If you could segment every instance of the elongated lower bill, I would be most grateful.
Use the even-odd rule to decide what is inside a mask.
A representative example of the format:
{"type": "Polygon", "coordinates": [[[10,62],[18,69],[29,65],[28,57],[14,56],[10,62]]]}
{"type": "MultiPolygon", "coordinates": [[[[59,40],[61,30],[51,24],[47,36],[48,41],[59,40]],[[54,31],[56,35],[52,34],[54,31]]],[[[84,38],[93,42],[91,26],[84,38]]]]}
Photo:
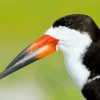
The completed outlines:
{"type": "Polygon", "coordinates": [[[48,35],[43,35],[43,36],[34,42],[26,48],[16,57],[15,58],[6,68],[1,74],[0,72],[0,79],[1,79],[10,74],[20,69],[33,62],[50,54],[56,51],[56,47],[58,43],[58,40],[48,35]]]}

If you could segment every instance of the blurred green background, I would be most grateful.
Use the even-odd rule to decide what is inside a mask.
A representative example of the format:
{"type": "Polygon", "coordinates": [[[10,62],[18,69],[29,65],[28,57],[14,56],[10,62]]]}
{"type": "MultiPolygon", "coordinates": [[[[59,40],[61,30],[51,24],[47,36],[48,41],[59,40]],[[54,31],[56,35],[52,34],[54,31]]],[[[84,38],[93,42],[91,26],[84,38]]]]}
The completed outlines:
{"type": "MultiPolygon", "coordinates": [[[[87,14],[91,16],[96,22],[100,27],[100,0],[0,0],[0,71],[2,71],[18,53],[34,40],[35,40],[43,34],[52,24],[55,20],[63,16],[70,14],[74,14],[78,13],[87,14]]],[[[68,74],[64,65],[64,61],[62,53],[60,51],[58,52],[53,54],[32,64],[27,67],[22,69],[11,75],[1,80],[0,81],[0,100],[84,100],[77,85],[75,84],[68,74]]]]}

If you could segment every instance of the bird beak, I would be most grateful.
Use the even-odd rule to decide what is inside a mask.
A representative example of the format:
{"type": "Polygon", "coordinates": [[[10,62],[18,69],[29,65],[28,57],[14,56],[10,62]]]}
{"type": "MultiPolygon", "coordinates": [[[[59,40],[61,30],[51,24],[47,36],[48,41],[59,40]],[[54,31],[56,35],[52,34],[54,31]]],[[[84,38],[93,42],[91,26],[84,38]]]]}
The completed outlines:
{"type": "Polygon", "coordinates": [[[26,48],[12,61],[2,73],[0,73],[0,79],[1,79],[6,76],[20,69],[33,62],[50,54],[54,52],[55,50],[56,52],[56,45],[58,44],[58,40],[48,35],[43,35],[43,36],[34,42],[26,48]]]}

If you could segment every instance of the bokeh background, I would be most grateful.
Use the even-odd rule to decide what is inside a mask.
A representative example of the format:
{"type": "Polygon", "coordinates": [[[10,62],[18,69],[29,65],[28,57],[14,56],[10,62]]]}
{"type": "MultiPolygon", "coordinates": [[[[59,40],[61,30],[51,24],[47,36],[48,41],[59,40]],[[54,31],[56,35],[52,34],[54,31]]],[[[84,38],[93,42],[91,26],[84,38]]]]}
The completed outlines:
{"type": "MultiPolygon", "coordinates": [[[[80,13],[90,15],[96,22],[100,27],[100,0],[0,0],[0,71],[2,71],[18,53],[26,47],[26,46],[39,37],[50,27],[55,20],[61,17],[69,14],[80,13]]],[[[84,100],[82,95],[81,94],[79,89],[72,79],[68,74],[64,65],[64,61],[62,53],[60,51],[56,53],[55,53],[28,66],[5,78],[1,80],[0,81],[0,100],[84,100]]]]}

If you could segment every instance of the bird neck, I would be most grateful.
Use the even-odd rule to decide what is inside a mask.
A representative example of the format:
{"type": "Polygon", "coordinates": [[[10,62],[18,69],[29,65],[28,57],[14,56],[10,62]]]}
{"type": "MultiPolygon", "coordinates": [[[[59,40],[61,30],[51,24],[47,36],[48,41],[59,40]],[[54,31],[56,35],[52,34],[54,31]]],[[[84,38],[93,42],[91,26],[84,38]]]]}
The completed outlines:
{"type": "Polygon", "coordinates": [[[68,49],[67,47],[65,51],[67,52],[64,52],[65,62],[66,67],[69,73],[76,82],[81,89],[82,89],[85,84],[86,83],[88,78],[90,74],[90,73],[86,67],[82,62],[82,56],[84,53],[82,49],[83,48],[70,48],[68,49]]]}
{"type": "Polygon", "coordinates": [[[92,46],[90,46],[85,54],[85,56],[83,58],[83,64],[88,68],[91,73],[91,74],[89,78],[90,79],[96,76],[100,75],[100,40],[96,42],[94,42],[90,45],[92,46]]]}
{"type": "Polygon", "coordinates": [[[85,54],[88,48],[91,45],[92,41],[88,34],[83,34],[85,35],[81,37],[80,35],[78,38],[79,39],[73,39],[68,41],[68,39],[67,39],[64,41],[60,41],[59,43],[59,47],[62,51],[64,54],[66,67],[68,71],[77,83],[81,89],[83,87],[87,81],[88,78],[90,74],[90,72],[87,68],[83,63],[82,61],[83,61],[84,54],[85,54]]]}

